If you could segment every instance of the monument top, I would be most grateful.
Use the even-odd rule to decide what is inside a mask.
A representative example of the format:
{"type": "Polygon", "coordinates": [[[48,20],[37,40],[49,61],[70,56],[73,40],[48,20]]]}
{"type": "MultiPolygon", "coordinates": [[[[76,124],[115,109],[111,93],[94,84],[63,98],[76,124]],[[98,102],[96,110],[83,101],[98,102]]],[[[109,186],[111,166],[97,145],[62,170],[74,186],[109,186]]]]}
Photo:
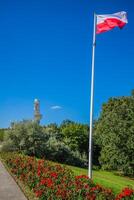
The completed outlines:
{"type": "Polygon", "coordinates": [[[34,102],[38,102],[40,101],[36,98],[35,97],[34,102]]]}

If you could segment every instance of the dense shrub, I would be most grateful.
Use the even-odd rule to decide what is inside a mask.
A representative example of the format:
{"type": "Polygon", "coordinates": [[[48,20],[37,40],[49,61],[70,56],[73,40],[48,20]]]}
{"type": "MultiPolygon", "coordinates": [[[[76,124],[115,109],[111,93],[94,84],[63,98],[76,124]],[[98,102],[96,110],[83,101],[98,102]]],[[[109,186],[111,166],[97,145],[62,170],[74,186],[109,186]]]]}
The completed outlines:
{"type": "Polygon", "coordinates": [[[72,151],[68,145],[67,145],[63,142],[58,140],[55,136],[51,136],[47,142],[45,146],[44,152],[45,154],[45,158],[46,158],[50,160],[62,163],[69,164],[82,167],[86,167],[87,165],[86,159],[83,155],[83,158],[80,153],[78,151],[76,152],[77,151],[72,151]]]}
{"type": "Polygon", "coordinates": [[[19,179],[25,184],[29,186],[31,190],[33,190],[36,196],[41,200],[48,200],[52,199],[57,200],[92,200],[113,200],[114,196],[111,190],[107,189],[104,188],[99,185],[96,184],[86,176],[84,175],[78,176],[74,176],[73,172],[67,168],[60,165],[55,165],[52,163],[48,161],[44,160],[38,160],[33,157],[32,157],[10,153],[6,154],[1,154],[1,156],[4,160],[6,164],[14,175],[19,179]]]}

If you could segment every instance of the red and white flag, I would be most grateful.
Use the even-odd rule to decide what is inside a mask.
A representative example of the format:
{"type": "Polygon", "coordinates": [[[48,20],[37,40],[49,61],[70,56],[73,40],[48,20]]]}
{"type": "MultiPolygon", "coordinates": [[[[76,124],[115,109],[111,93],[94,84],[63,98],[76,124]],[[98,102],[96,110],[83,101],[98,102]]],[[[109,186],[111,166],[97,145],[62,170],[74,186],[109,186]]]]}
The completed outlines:
{"type": "Polygon", "coordinates": [[[101,15],[97,15],[97,19],[96,32],[98,34],[108,31],[116,27],[119,27],[120,29],[124,27],[126,24],[127,23],[128,23],[127,17],[127,13],[123,11],[122,12],[114,13],[115,14],[101,15]]]}

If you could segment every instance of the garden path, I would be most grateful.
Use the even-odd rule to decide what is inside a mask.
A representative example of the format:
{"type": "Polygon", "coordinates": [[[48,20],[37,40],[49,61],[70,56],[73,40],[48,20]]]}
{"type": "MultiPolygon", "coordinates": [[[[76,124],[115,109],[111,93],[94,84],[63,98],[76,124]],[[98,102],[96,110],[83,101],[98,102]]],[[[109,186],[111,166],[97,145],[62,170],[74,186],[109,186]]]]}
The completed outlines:
{"type": "Polygon", "coordinates": [[[1,162],[0,160],[0,200],[27,200],[27,199],[22,192],[17,184],[11,176],[7,171],[1,162]]]}

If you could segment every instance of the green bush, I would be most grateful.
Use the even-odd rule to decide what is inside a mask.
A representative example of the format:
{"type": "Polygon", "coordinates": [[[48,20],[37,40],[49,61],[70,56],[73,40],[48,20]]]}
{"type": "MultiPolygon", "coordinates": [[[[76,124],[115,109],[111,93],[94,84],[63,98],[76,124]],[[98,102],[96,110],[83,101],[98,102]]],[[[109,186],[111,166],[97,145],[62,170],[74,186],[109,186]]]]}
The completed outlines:
{"type": "Polygon", "coordinates": [[[81,156],[81,154],[80,153],[75,151],[71,151],[70,147],[68,146],[63,142],[57,140],[56,137],[52,136],[53,137],[50,137],[46,144],[45,148],[44,149],[44,153],[46,158],[50,160],[57,161],[57,162],[69,164],[77,166],[85,167],[86,165],[86,158],[81,156]]]}

